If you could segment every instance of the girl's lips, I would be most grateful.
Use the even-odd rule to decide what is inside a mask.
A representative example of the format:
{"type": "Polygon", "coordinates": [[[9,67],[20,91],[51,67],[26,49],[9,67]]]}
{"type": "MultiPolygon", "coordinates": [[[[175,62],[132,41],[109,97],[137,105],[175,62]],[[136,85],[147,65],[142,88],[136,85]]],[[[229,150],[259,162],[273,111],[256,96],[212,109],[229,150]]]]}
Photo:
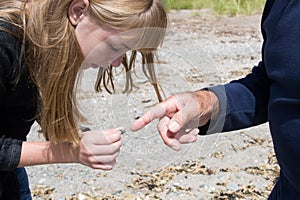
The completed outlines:
{"type": "Polygon", "coordinates": [[[119,60],[112,62],[112,64],[110,64],[114,67],[119,67],[121,65],[121,61],[117,61],[119,60]]]}

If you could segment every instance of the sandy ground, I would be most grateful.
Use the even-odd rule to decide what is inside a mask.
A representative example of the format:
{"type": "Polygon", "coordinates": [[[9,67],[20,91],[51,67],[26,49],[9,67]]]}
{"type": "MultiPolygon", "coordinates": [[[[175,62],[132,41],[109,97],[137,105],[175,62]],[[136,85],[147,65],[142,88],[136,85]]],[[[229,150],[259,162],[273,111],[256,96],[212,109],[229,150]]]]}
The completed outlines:
{"type": "MultiPolygon", "coordinates": [[[[128,126],[149,107],[157,102],[153,90],[150,85],[137,69],[136,87],[131,94],[121,94],[124,76],[121,74],[116,78],[118,91],[116,95],[110,95],[104,92],[97,94],[93,92],[93,85],[96,75],[96,70],[87,70],[83,76],[80,96],[81,102],[86,114],[92,123],[90,127],[94,129],[105,129],[122,126],[127,128],[127,132],[121,137],[123,145],[116,165],[112,171],[94,170],[78,164],[62,164],[27,167],[34,199],[74,199],[172,199],[176,200],[189,199],[266,199],[278,174],[278,165],[274,156],[273,147],[267,124],[243,130],[200,137],[196,143],[183,146],[181,152],[175,152],[164,145],[157,132],[155,122],[143,130],[135,133],[129,131],[128,126]]],[[[204,10],[196,11],[170,11],[170,27],[164,45],[158,52],[161,61],[157,68],[158,80],[167,96],[174,93],[195,90],[204,87],[225,83],[230,80],[244,77],[260,59],[261,40],[260,29],[260,15],[230,17],[219,17],[204,10]]],[[[37,133],[39,127],[35,124],[28,138],[30,140],[42,140],[37,133]]]]}

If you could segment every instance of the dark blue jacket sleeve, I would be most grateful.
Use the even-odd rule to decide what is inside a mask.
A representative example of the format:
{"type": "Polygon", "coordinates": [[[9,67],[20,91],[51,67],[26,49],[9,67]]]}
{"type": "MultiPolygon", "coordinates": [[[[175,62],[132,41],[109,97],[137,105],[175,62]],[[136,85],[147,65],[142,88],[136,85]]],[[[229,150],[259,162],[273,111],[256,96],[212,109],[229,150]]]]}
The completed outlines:
{"type": "Polygon", "coordinates": [[[249,127],[261,124],[267,122],[268,118],[267,113],[269,97],[270,85],[270,81],[266,73],[263,62],[261,62],[258,66],[254,67],[252,71],[249,75],[242,79],[235,81],[233,81],[225,86],[225,90],[227,98],[226,115],[223,131],[228,131],[240,129],[249,127]]]}
{"type": "Polygon", "coordinates": [[[209,129],[207,133],[209,134],[219,132],[223,132],[236,130],[246,128],[260,124],[265,123],[268,119],[267,112],[269,97],[269,93],[270,81],[266,73],[263,62],[260,62],[259,65],[254,67],[251,73],[244,78],[230,82],[230,83],[209,88],[208,89],[216,94],[219,100],[220,104],[220,111],[218,119],[211,121],[209,129]]]}

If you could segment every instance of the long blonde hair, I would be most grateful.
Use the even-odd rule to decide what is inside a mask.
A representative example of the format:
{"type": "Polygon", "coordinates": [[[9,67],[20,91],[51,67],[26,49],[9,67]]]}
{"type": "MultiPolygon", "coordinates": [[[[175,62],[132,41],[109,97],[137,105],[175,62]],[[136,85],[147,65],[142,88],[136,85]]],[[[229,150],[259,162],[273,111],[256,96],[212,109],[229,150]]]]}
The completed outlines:
{"type": "MultiPolygon", "coordinates": [[[[78,123],[86,120],[78,108],[76,97],[76,87],[77,79],[81,72],[80,68],[84,58],[79,45],[76,39],[74,28],[70,22],[67,13],[70,4],[73,0],[7,0],[0,4],[0,12],[2,20],[7,21],[23,30],[22,38],[25,49],[25,60],[31,76],[37,87],[39,92],[39,119],[42,130],[46,138],[55,143],[64,142],[68,142],[77,145],[79,144],[78,123]]],[[[152,43],[151,48],[141,48],[132,51],[130,61],[128,62],[126,55],[122,61],[127,73],[131,70],[134,65],[137,52],[141,53],[145,75],[150,79],[156,89],[158,88],[154,71],[154,53],[157,47],[162,43],[167,25],[167,15],[161,0],[89,0],[90,4],[89,9],[90,14],[93,19],[109,27],[116,28],[124,31],[137,28],[150,27],[155,27],[159,34],[143,33],[140,42],[144,40],[146,45],[146,39],[150,37],[152,43]]],[[[108,91],[110,91],[106,84],[112,77],[109,69],[100,71],[96,86],[96,91],[100,90],[101,79],[108,91]],[[102,77],[109,73],[108,79],[102,77]]],[[[130,75],[127,75],[126,86],[130,90],[131,80],[130,75]]]]}

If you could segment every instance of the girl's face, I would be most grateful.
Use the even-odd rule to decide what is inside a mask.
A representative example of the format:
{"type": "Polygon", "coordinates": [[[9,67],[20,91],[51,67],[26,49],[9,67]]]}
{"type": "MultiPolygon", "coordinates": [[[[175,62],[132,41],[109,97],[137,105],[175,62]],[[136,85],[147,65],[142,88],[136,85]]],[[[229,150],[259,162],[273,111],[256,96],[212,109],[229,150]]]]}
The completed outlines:
{"type": "Polygon", "coordinates": [[[118,36],[119,31],[114,30],[109,28],[102,25],[97,24],[91,21],[89,17],[83,17],[81,21],[78,24],[75,29],[75,33],[85,59],[83,63],[83,68],[87,68],[91,67],[96,68],[101,67],[106,68],[110,65],[117,67],[121,64],[123,56],[126,52],[130,49],[126,42],[119,37],[118,36]]]}
{"type": "Polygon", "coordinates": [[[69,8],[69,19],[74,27],[77,40],[80,46],[85,59],[82,65],[83,68],[87,68],[91,67],[96,68],[101,67],[106,68],[110,65],[117,67],[121,64],[123,56],[126,52],[126,51],[130,50],[128,42],[117,35],[122,31],[110,28],[104,25],[98,24],[89,17],[88,8],[89,4],[89,0],[73,0],[69,8]]]}

